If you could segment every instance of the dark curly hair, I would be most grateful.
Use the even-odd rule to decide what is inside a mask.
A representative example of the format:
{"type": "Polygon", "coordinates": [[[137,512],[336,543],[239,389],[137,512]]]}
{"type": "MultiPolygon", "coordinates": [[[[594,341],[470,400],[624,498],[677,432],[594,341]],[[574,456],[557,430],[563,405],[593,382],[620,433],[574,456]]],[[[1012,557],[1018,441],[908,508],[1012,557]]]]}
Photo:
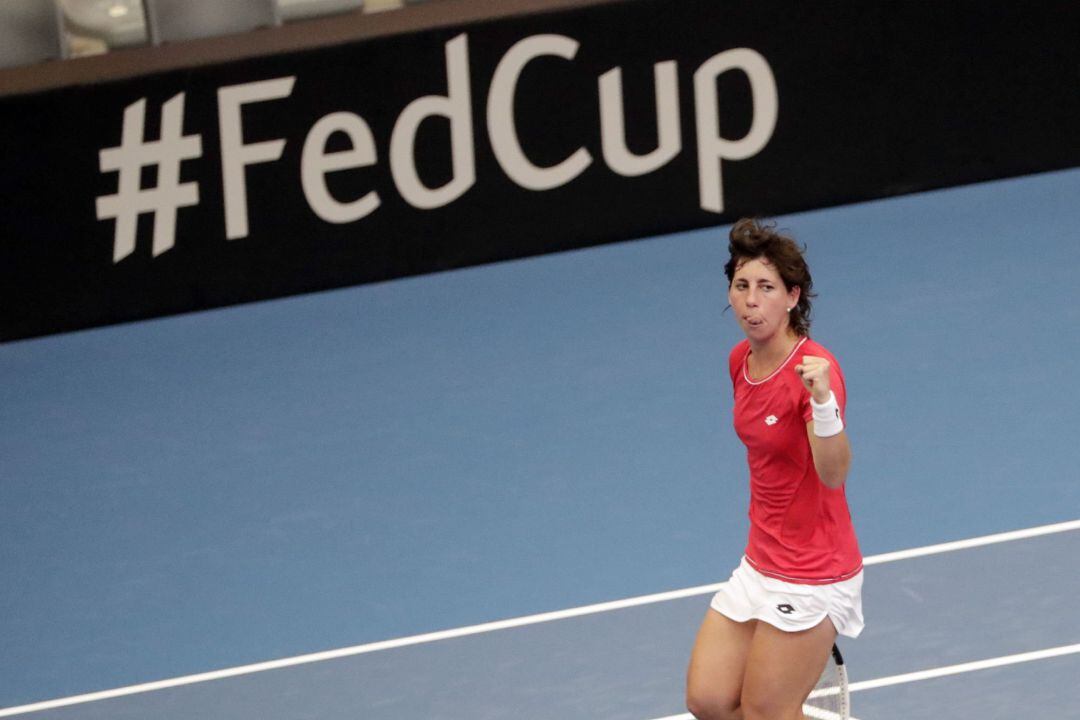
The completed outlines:
{"type": "Polygon", "coordinates": [[[800,336],[808,335],[811,322],[811,298],[817,295],[812,291],[813,281],[804,256],[805,246],[800,247],[793,239],[778,232],[773,222],[762,222],[755,218],[743,218],[734,224],[730,232],[729,250],[730,258],[724,268],[730,287],[738,266],[745,261],[763,258],[775,267],[785,286],[786,292],[797,286],[801,291],[797,304],[790,312],[789,319],[792,330],[800,336]]]}

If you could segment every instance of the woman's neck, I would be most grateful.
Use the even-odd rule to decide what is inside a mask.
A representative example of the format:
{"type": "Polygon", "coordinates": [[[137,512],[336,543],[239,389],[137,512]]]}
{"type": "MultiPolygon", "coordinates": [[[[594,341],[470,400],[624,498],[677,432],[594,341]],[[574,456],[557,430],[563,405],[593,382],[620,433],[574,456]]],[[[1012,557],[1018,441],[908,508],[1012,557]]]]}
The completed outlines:
{"type": "Polygon", "coordinates": [[[790,354],[801,338],[801,337],[789,329],[782,333],[779,333],[763,343],[756,343],[751,339],[750,344],[751,353],[748,359],[752,377],[767,375],[777,368],[790,354]]]}

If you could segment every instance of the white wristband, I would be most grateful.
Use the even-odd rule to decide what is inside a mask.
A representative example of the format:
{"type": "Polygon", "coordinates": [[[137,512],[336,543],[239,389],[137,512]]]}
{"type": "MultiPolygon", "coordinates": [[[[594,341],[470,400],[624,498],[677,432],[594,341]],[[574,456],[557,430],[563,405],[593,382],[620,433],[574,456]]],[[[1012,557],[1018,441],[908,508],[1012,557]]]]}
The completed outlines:
{"type": "Polygon", "coordinates": [[[811,397],[810,401],[814,426],[814,434],[819,437],[830,437],[840,434],[844,429],[844,424],[841,418],[839,407],[834,394],[830,391],[829,397],[824,403],[819,404],[811,397]]]}

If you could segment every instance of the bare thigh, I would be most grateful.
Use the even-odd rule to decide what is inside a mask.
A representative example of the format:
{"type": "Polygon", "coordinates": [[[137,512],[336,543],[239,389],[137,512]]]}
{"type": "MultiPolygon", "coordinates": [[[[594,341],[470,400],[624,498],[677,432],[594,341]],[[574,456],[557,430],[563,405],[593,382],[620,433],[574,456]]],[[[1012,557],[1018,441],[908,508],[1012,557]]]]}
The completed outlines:
{"type": "Polygon", "coordinates": [[[745,672],[757,621],[738,623],[710,608],[708,609],[698,632],[687,672],[687,706],[691,713],[701,720],[716,718],[738,718],[740,699],[745,672]]]}
{"type": "Polygon", "coordinates": [[[797,632],[785,632],[763,622],[757,624],[747,661],[741,703],[746,720],[762,718],[789,720],[802,720],[802,703],[813,688],[823,669],[836,637],[836,631],[830,619],[826,618],[813,629],[797,632]]]}

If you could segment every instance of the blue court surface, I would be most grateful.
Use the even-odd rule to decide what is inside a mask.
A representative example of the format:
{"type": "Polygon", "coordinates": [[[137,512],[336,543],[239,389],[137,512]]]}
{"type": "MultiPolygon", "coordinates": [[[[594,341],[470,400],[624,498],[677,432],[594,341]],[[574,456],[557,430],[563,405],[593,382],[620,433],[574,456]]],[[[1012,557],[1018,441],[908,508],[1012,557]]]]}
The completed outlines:
{"type": "MultiPolygon", "coordinates": [[[[724,227],[214,311],[6,344],[0,357],[0,718],[266,718],[646,720],[683,717],[683,678],[690,646],[712,589],[737,563],[745,540],[748,493],[744,452],[731,428],[727,352],[741,335],[726,305],[724,227]]],[[[849,431],[856,456],[847,491],[867,563],[866,630],[859,639],[844,641],[857,719],[950,718],[1078,717],[1080,628],[1074,617],[1080,549],[1080,382],[1075,371],[1080,350],[1080,171],[1073,170],[780,217],[777,221],[806,245],[818,292],[812,335],[836,354],[847,378],[849,431]]]]}

